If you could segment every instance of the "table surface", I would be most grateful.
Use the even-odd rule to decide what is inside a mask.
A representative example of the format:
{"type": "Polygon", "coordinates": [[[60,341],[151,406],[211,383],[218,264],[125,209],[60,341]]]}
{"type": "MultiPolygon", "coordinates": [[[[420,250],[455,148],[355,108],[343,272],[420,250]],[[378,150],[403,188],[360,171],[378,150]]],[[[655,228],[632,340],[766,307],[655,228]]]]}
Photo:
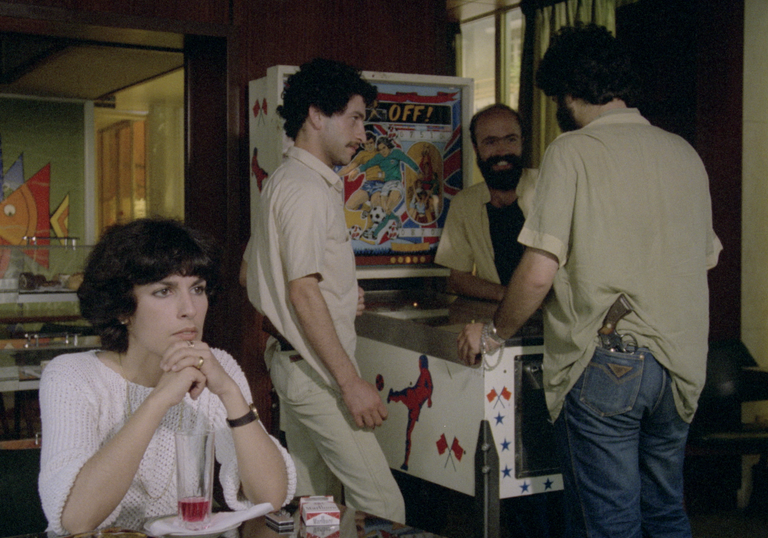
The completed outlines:
{"type": "MultiPolygon", "coordinates": [[[[245,521],[238,529],[219,534],[224,538],[387,538],[401,536],[406,536],[410,538],[441,538],[441,536],[382,518],[370,515],[364,512],[348,509],[343,506],[339,506],[342,514],[340,524],[336,526],[324,527],[304,527],[300,520],[298,510],[294,510],[294,531],[279,533],[268,526],[264,516],[245,521]]],[[[71,536],[71,538],[138,538],[138,535],[127,529],[115,529],[114,532],[107,530],[101,532],[83,533],[71,536]]],[[[57,538],[58,534],[44,533],[23,535],[10,538],[57,538]]],[[[218,535],[201,535],[200,538],[213,538],[218,535]]]]}

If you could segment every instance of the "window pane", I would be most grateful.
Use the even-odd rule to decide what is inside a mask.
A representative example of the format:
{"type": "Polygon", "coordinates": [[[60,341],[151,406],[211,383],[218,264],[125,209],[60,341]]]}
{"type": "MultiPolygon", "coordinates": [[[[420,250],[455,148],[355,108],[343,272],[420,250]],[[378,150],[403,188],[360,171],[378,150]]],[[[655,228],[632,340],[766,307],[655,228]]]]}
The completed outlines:
{"type": "Polygon", "coordinates": [[[519,99],[520,75],[523,43],[524,27],[524,22],[521,9],[517,8],[507,11],[505,15],[506,42],[507,76],[508,88],[506,88],[506,103],[513,108],[518,109],[519,99]]]}
{"type": "Polygon", "coordinates": [[[474,112],[485,106],[495,103],[496,99],[495,84],[495,20],[493,16],[489,16],[473,21],[461,24],[461,76],[474,79],[474,112]]]}

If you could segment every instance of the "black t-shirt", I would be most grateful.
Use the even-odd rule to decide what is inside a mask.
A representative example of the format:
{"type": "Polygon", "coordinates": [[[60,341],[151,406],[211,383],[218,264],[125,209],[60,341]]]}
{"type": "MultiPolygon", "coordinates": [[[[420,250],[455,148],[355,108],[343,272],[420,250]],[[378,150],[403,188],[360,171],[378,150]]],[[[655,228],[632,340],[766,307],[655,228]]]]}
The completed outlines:
{"type": "Polygon", "coordinates": [[[517,238],[525,222],[525,218],[516,200],[513,204],[499,209],[488,202],[486,206],[489,222],[490,233],[494,254],[494,260],[501,284],[507,285],[512,274],[519,263],[526,247],[518,242],[517,238]]]}

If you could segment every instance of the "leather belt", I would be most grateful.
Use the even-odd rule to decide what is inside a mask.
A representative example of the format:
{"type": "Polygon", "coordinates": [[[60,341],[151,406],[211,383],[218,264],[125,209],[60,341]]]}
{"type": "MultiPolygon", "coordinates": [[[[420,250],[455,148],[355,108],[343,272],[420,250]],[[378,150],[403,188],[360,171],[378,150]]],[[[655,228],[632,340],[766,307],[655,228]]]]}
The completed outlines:
{"type": "Polygon", "coordinates": [[[267,316],[262,316],[262,330],[267,333],[271,336],[275,338],[280,343],[282,351],[287,351],[294,350],[294,348],[287,339],[283,337],[272,323],[267,316]]]}

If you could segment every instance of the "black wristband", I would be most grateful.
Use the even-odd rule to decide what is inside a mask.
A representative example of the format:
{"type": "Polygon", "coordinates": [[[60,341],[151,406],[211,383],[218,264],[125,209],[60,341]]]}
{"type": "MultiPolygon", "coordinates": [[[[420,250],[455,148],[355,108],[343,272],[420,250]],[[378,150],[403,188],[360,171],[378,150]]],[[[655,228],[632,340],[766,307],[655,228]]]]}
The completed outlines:
{"type": "Polygon", "coordinates": [[[243,426],[255,421],[259,420],[258,412],[256,408],[255,404],[250,404],[250,408],[248,412],[240,418],[229,420],[231,419],[227,419],[227,424],[232,428],[243,426]]]}

